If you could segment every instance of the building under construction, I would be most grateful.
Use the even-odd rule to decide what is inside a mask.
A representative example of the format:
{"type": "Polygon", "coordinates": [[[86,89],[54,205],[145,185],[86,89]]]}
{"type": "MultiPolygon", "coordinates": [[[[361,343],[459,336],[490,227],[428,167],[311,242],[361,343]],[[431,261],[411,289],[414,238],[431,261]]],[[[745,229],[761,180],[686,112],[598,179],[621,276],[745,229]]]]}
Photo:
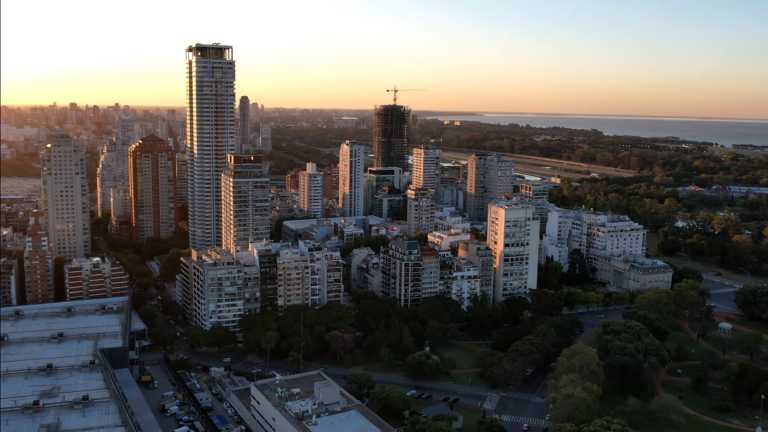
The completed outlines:
{"type": "Polygon", "coordinates": [[[400,167],[404,172],[408,170],[409,138],[409,124],[411,113],[410,109],[401,105],[393,104],[389,105],[375,106],[373,124],[373,139],[374,167],[400,167]]]}

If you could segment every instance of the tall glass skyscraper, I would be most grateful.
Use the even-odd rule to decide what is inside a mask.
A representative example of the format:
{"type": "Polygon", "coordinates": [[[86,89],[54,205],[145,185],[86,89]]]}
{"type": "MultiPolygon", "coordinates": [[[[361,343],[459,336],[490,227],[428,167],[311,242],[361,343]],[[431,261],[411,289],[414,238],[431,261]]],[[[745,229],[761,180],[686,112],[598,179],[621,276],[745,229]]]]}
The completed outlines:
{"type": "Polygon", "coordinates": [[[188,166],[188,204],[190,247],[197,250],[221,246],[220,210],[221,206],[221,174],[227,165],[227,154],[235,152],[236,136],[235,113],[235,65],[232,47],[218,44],[197,44],[187,48],[187,82],[186,123],[188,166]]]}

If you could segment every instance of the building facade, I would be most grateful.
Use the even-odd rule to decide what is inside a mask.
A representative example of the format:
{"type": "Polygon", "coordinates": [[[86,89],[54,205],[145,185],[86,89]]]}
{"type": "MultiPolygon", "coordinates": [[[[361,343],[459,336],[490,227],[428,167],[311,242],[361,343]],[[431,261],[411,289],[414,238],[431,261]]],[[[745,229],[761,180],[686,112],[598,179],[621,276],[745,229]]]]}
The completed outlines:
{"type": "Polygon", "coordinates": [[[407,213],[408,235],[414,236],[421,233],[426,234],[434,229],[435,217],[435,213],[434,192],[430,189],[410,187],[406,193],[407,199],[407,213]]]}
{"type": "Polygon", "coordinates": [[[128,275],[119,263],[105,258],[93,257],[91,258],[76,258],[64,266],[66,297],[67,301],[127,296],[129,289],[129,280],[128,275]]]}
{"type": "Polygon", "coordinates": [[[422,297],[421,285],[422,281],[423,265],[420,244],[416,241],[399,238],[391,242],[387,248],[383,250],[381,267],[382,279],[382,295],[395,299],[400,306],[407,307],[418,304],[422,297]]]}
{"type": "Polygon", "coordinates": [[[398,104],[375,106],[373,120],[373,139],[374,167],[397,167],[404,171],[408,171],[409,139],[411,110],[398,104]]]}
{"type": "Polygon", "coordinates": [[[30,218],[30,223],[27,232],[26,243],[24,254],[25,295],[27,304],[32,304],[53,302],[55,298],[53,283],[53,259],[47,235],[42,224],[39,215],[35,215],[30,218]]]}
{"type": "Polygon", "coordinates": [[[260,155],[239,155],[229,154],[227,167],[221,176],[222,247],[231,253],[235,253],[239,250],[247,250],[250,243],[269,239],[271,231],[271,202],[269,170],[269,163],[260,155]]]}
{"type": "Polygon", "coordinates": [[[190,256],[181,258],[181,266],[176,282],[177,298],[190,322],[208,331],[215,326],[222,326],[233,331],[239,331],[240,321],[245,314],[260,311],[259,283],[260,279],[259,262],[253,254],[248,252],[240,252],[235,256],[220,248],[212,248],[201,252],[193,249],[190,256]]]}
{"type": "Polygon", "coordinates": [[[175,183],[175,153],[170,145],[164,140],[154,135],[149,135],[141,139],[130,147],[128,154],[128,178],[131,206],[131,232],[134,240],[142,241],[151,238],[168,238],[174,234],[177,220],[176,214],[175,183]]]}
{"type": "Polygon", "coordinates": [[[250,153],[251,148],[250,141],[251,136],[250,125],[250,101],[248,96],[241,96],[239,102],[239,107],[238,111],[239,115],[239,125],[238,144],[236,149],[236,153],[241,154],[250,153]]]}
{"type": "Polygon", "coordinates": [[[475,153],[468,158],[467,168],[466,207],[468,216],[474,220],[485,220],[487,216],[487,206],[494,200],[501,199],[513,193],[515,181],[512,161],[497,153],[475,153]]]}
{"type": "Polygon", "coordinates": [[[304,211],[306,215],[315,218],[322,218],[324,214],[323,179],[322,173],[318,171],[315,163],[307,161],[306,170],[299,172],[299,194],[298,205],[300,209],[304,211]]]}
{"type": "Polygon", "coordinates": [[[423,145],[413,149],[412,154],[412,187],[421,188],[425,188],[437,191],[440,181],[440,151],[441,150],[423,145]]]}
{"type": "Polygon", "coordinates": [[[220,176],[226,166],[226,155],[235,151],[236,134],[235,123],[235,65],[232,47],[215,44],[197,44],[186,49],[187,58],[186,133],[188,172],[188,214],[190,241],[190,248],[201,250],[221,245],[220,208],[221,199],[220,190],[220,176]]]}
{"type": "Polygon", "coordinates": [[[493,300],[499,303],[513,297],[528,297],[531,290],[536,289],[537,283],[539,244],[539,221],[535,218],[534,207],[524,202],[508,201],[496,201],[488,205],[487,238],[487,244],[492,254],[494,271],[493,300]]]}
{"type": "Polygon", "coordinates": [[[102,147],[98,163],[96,179],[97,216],[102,218],[111,212],[110,201],[111,189],[117,187],[125,187],[125,181],[128,175],[128,145],[116,140],[111,140],[102,147]]]}
{"type": "Polygon", "coordinates": [[[65,134],[55,134],[49,137],[49,141],[44,147],[41,153],[42,177],[42,201],[48,224],[47,230],[49,245],[54,256],[59,256],[69,259],[88,256],[91,251],[91,229],[89,196],[85,157],[83,149],[73,141],[71,137],[65,134]]]}
{"type": "Polygon", "coordinates": [[[19,304],[19,295],[20,271],[17,259],[12,257],[0,257],[0,307],[14,306],[19,304]]]}
{"type": "Polygon", "coordinates": [[[364,171],[365,149],[363,145],[351,141],[347,141],[341,144],[339,154],[339,206],[342,210],[342,216],[364,216],[364,200],[365,196],[364,189],[364,171]]]}

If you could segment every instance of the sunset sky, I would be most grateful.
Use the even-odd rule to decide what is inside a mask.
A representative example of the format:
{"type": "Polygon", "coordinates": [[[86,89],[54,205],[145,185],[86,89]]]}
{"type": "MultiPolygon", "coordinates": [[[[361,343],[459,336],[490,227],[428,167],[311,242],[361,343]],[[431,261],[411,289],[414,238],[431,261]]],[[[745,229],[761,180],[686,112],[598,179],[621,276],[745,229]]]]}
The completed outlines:
{"type": "Polygon", "coordinates": [[[196,42],[232,44],[237,65],[236,92],[271,107],[366,108],[390,101],[384,90],[393,84],[427,90],[401,94],[401,101],[417,109],[464,110],[479,111],[768,118],[768,1],[681,0],[677,1],[388,1],[366,2],[306,1],[134,1],[128,2],[1,0],[1,104],[79,103],[183,106],[185,46],[196,42]]]}

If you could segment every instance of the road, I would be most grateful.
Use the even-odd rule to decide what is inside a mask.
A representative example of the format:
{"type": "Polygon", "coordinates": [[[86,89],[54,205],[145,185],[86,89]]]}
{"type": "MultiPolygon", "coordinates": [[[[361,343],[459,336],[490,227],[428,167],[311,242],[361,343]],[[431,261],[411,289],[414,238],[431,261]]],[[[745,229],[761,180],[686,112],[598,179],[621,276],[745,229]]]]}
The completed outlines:
{"type": "Polygon", "coordinates": [[[710,295],[710,302],[715,308],[715,312],[741,313],[735,303],[735,293],[742,285],[739,283],[711,273],[703,273],[703,287],[709,291],[710,295]]]}
{"type": "MultiPolygon", "coordinates": [[[[398,373],[368,372],[377,384],[397,385],[406,389],[413,389],[432,394],[434,400],[439,400],[446,396],[460,399],[459,405],[469,409],[479,410],[484,406],[491,415],[497,415],[511,431],[517,431],[521,425],[526,423],[531,426],[531,431],[542,430],[545,424],[546,406],[544,398],[536,394],[515,392],[502,392],[483,385],[466,385],[443,381],[428,381],[414,380],[398,373]]],[[[357,370],[323,365],[307,365],[306,369],[322,369],[328,376],[341,383],[345,382],[348,375],[357,370]]],[[[185,352],[193,361],[210,366],[223,366],[221,359],[228,355],[194,352],[185,352]]],[[[242,356],[232,355],[230,365],[234,371],[250,371],[256,368],[266,369],[261,361],[247,360],[242,356]]],[[[283,362],[273,361],[269,370],[274,370],[282,375],[291,373],[283,362]]]]}

